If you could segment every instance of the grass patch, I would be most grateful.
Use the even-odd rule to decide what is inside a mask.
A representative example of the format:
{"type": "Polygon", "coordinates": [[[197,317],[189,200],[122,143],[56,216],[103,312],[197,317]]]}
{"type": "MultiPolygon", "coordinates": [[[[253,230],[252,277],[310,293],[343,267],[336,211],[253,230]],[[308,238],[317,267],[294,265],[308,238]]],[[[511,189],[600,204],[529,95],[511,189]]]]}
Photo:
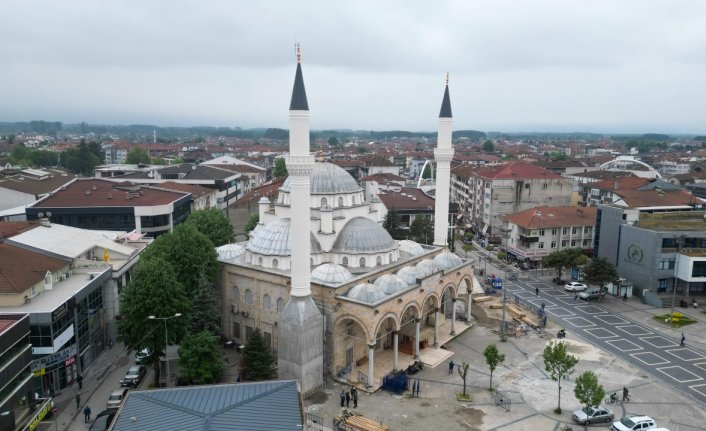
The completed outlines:
{"type": "Polygon", "coordinates": [[[467,394],[460,393],[456,393],[456,395],[457,401],[461,401],[468,402],[472,401],[472,397],[470,394],[466,393],[467,394]]]}
{"type": "Polygon", "coordinates": [[[654,316],[654,319],[661,323],[672,326],[681,327],[692,324],[696,323],[696,320],[692,319],[689,317],[681,313],[675,312],[674,314],[670,319],[670,314],[667,314],[654,316]]]}

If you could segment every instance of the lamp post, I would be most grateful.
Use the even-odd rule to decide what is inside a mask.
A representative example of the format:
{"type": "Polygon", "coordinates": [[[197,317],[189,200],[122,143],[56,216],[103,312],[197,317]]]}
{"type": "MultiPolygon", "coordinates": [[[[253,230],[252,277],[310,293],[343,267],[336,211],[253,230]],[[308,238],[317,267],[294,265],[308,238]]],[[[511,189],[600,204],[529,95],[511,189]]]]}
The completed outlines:
{"type": "MultiPolygon", "coordinates": [[[[678,279],[677,271],[678,271],[679,258],[681,251],[682,246],[684,242],[685,235],[681,235],[677,237],[676,236],[677,254],[675,263],[674,274],[674,280],[672,300],[670,316],[670,322],[673,317],[674,313],[675,301],[678,279]]],[[[688,290],[688,283],[687,288],[688,290]]]]}
{"type": "Polygon", "coordinates": [[[174,318],[180,317],[183,315],[180,313],[176,313],[172,316],[166,317],[157,317],[153,315],[148,316],[148,319],[153,320],[161,320],[164,322],[165,332],[165,349],[164,353],[166,366],[166,380],[165,378],[166,385],[168,388],[169,380],[169,359],[167,354],[168,344],[167,320],[174,318]]]}
{"type": "Polygon", "coordinates": [[[506,313],[506,293],[507,271],[504,271],[505,280],[504,278],[503,283],[501,286],[503,290],[503,301],[501,331],[501,341],[505,341],[506,338],[505,333],[506,325],[505,321],[506,313]]]}

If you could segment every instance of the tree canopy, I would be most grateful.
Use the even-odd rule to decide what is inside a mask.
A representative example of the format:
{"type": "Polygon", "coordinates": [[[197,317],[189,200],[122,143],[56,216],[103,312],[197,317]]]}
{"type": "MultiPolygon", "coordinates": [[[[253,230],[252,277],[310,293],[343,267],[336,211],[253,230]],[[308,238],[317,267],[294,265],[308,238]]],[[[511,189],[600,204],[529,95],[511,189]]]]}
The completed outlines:
{"type": "Polygon", "coordinates": [[[275,365],[275,360],[270,347],[265,341],[260,329],[255,329],[250,338],[247,342],[243,351],[243,357],[244,379],[249,381],[266,380],[276,377],[277,371],[275,365]]]}
{"type": "Polygon", "coordinates": [[[397,212],[393,210],[387,212],[383,224],[383,228],[389,233],[392,238],[396,240],[401,240],[406,238],[403,231],[399,226],[400,220],[399,216],[397,212]]]}
{"type": "Polygon", "coordinates": [[[583,269],[584,277],[587,282],[603,286],[606,282],[615,282],[619,277],[617,270],[614,265],[609,262],[605,257],[594,257],[583,269]]]}
{"type": "Polygon", "coordinates": [[[583,250],[579,248],[570,248],[553,252],[543,258],[542,263],[544,267],[554,268],[557,269],[559,278],[561,278],[563,269],[584,264],[587,260],[587,258],[583,252],[583,250]]]}
{"type": "Polygon", "coordinates": [[[601,403],[605,396],[605,391],[602,385],[599,384],[597,376],[591,371],[586,371],[577,377],[575,381],[574,395],[579,402],[586,407],[593,406],[597,406],[601,403]]]}
{"type": "Polygon", "coordinates": [[[491,153],[495,151],[495,147],[493,141],[489,140],[485,140],[487,141],[484,141],[482,148],[484,152],[491,153]]]}
{"type": "Polygon", "coordinates": [[[224,359],[222,354],[218,347],[219,337],[208,332],[205,331],[187,335],[181,344],[179,355],[180,372],[183,377],[193,383],[205,384],[218,383],[225,371],[224,359]]]}
{"type": "Polygon", "coordinates": [[[150,164],[150,157],[147,151],[140,147],[134,145],[128,152],[126,158],[126,164],[150,164]]]}
{"type": "Polygon", "coordinates": [[[288,176],[288,172],[286,166],[286,162],[284,157],[279,157],[275,159],[274,166],[272,170],[272,177],[276,179],[284,178],[284,177],[288,176]]]}
{"type": "Polygon", "coordinates": [[[71,148],[62,152],[59,156],[58,165],[76,173],[88,176],[92,175],[94,168],[103,162],[103,153],[99,144],[95,142],[87,143],[83,140],[77,148],[71,148]]]}
{"type": "Polygon", "coordinates": [[[192,293],[192,312],[189,320],[190,332],[194,333],[206,331],[215,335],[220,334],[221,329],[220,310],[218,306],[218,294],[214,283],[209,280],[204,274],[200,274],[198,281],[192,293]]]}
{"type": "Polygon", "coordinates": [[[410,227],[410,233],[415,240],[416,241],[425,244],[432,244],[434,237],[434,227],[432,222],[430,218],[423,215],[417,215],[412,223],[410,227]]]}
{"type": "Polygon", "coordinates": [[[207,236],[212,242],[214,247],[216,247],[233,242],[234,238],[234,230],[229,220],[225,215],[222,210],[215,208],[208,208],[210,209],[201,210],[191,213],[186,221],[187,224],[191,224],[200,232],[207,236]]]}
{"type": "Polygon", "coordinates": [[[574,367],[578,362],[578,358],[568,353],[566,347],[566,343],[559,341],[550,341],[545,348],[543,352],[543,357],[545,365],[545,371],[549,373],[551,379],[558,382],[558,408],[554,411],[561,414],[561,380],[572,373],[574,367]]]}
{"type": "Polygon", "coordinates": [[[498,365],[502,364],[505,359],[505,355],[499,352],[495,344],[491,344],[486,347],[483,353],[487,365],[488,365],[490,372],[490,381],[489,388],[492,389],[492,380],[493,374],[498,365]]]}
{"type": "Polygon", "coordinates": [[[250,216],[244,228],[246,234],[247,234],[253,230],[259,222],[259,213],[255,213],[250,216]]]}

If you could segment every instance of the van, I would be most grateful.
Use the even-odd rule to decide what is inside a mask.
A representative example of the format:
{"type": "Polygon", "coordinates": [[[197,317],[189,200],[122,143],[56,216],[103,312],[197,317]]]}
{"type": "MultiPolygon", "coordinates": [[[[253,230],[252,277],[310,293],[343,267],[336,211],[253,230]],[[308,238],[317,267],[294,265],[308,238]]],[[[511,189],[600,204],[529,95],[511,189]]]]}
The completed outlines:
{"type": "Polygon", "coordinates": [[[591,287],[582,292],[578,295],[580,299],[585,300],[597,299],[599,298],[601,293],[600,289],[595,287],[591,287]]]}

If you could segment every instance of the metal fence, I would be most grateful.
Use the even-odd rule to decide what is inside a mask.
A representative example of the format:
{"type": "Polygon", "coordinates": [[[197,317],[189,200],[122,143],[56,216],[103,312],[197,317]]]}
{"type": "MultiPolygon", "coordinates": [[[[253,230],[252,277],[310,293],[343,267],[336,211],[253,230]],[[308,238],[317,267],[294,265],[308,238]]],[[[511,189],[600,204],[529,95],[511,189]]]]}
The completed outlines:
{"type": "Polygon", "coordinates": [[[511,405],[512,403],[510,397],[505,393],[498,391],[493,393],[493,398],[496,406],[499,406],[505,409],[506,412],[509,412],[511,409],[511,405]]]}
{"type": "Polygon", "coordinates": [[[309,413],[305,413],[305,417],[307,429],[323,431],[326,429],[324,425],[324,421],[323,417],[309,413]]]}

